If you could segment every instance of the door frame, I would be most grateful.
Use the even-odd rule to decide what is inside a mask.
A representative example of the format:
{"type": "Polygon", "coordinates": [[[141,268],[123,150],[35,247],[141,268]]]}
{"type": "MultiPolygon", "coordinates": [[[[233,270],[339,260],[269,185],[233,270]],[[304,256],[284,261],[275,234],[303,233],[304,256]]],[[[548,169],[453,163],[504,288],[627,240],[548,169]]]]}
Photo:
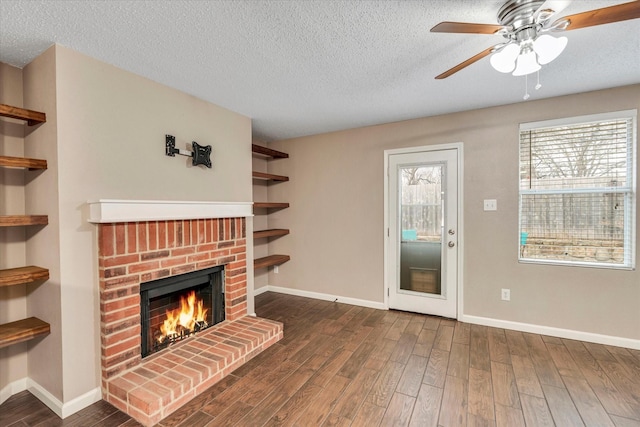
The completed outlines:
{"type": "Polygon", "coordinates": [[[395,252],[396,248],[391,247],[390,242],[389,181],[390,177],[389,164],[389,156],[399,154],[407,154],[432,151],[451,150],[456,150],[457,154],[457,168],[458,172],[457,177],[458,182],[457,207],[457,214],[458,222],[457,231],[458,235],[457,240],[458,252],[456,294],[457,292],[457,311],[456,316],[459,321],[463,316],[463,286],[464,246],[463,187],[464,171],[463,167],[464,161],[463,142],[412,147],[384,150],[384,227],[383,231],[384,239],[384,262],[383,269],[384,273],[383,292],[383,300],[384,306],[388,311],[389,307],[389,295],[390,287],[395,279],[393,275],[397,273],[389,268],[390,262],[396,255],[395,252]]]}

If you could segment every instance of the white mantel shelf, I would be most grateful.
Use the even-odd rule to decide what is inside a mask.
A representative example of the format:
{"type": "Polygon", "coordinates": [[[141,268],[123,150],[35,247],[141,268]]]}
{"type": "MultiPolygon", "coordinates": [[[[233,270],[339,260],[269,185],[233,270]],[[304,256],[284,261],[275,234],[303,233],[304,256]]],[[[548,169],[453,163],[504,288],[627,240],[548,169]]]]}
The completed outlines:
{"type": "Polygon", "coordinates": [[[218,202],[196,201],[161,201],[139,200],[122,200],[103,199],[96,201],[89,201],[89,223],[108,223],[131,222],[211,218],[233,218],[253,216],[252,211],[253,202],[218,202]]]}

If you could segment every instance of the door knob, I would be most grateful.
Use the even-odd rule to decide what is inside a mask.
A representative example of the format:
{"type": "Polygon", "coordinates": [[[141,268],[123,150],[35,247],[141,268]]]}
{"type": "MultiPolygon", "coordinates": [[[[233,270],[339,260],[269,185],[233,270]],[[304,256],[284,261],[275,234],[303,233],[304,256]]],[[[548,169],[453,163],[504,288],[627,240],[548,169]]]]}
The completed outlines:
{"type": "Polygon", "coordinates": [[[455,243],[453,241],[449,241],[448,244],[449,247],[451,248],[455,246],[455,243]]]}

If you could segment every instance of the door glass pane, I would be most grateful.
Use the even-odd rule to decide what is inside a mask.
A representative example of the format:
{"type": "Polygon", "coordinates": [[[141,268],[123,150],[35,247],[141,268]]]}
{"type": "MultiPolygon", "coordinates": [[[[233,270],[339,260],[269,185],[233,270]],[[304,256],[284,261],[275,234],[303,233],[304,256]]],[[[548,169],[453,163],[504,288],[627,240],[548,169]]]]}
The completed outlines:
{"type": "Polygon", "coordinates": [[[442,194],[443,165],[439,164],[401,167],[399,172],[401,216],[400,271],[400,290],[418,292],[430,294],[441,295],[441,264],[443,219],[442,194]]]}

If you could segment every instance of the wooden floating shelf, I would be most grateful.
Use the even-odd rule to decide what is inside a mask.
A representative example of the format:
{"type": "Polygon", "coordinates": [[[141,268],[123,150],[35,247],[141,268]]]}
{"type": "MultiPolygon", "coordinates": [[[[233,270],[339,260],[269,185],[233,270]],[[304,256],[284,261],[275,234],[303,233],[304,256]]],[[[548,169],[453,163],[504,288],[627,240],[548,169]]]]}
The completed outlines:
{"type": "Polygon", "coordinates": [[[268,229],[266,230],[254,231],[253,235],[254,239],[281,236],[289,234],[291,232],[287,229],[268,229]]]}
{"type": "Polygon", "coordinates": [[[0,166],[8,167],[12,167],[27,168],[30,170],[43,169],[47,169],[47,161],[45,160],[16,157],[0,156],[0,166]]]}
{"type": "Polygon", "coordinates": [[[289,177],[285,176],[266,173],[253,171],[253,175],[252,173],[253,178],[264,179],[274,181],[281,181],[279,182],[289,181],[289,177]]]}
{"type": "Polygon", "coordinates": [[[290,204],[286,202],[254,202],[253,206],[255,207],[253,208],[275,208],[279,209],[288,208],[290,207],[290,204]]]}
{"type": "Polygon", "coordinates": [[[290,255],[270,255],[265,257],[259,258],[254,260],[254,269],[265,268],[267,267],[281,264],[290,260],[290,255]]]}
{"type": "Polygon", "coordinates": [[[35,266],[27,266],[23,267],[0,270],[0,287],[16,285],[29,283],[38,280],[45,280],[49,279],[49,270],[47,269],[35,266]]]}
{"type": "Polygon", "coordinates": [[[50,325],[43,321],[34,317],[32,317],[25,319],[0,325],[0,348],[33,339],[37,337],[46,335],[50,333],[50,325]]]}
{"type": "Polygon", "coordinates": [[[23,120],[27,121],[27,124],[30,126],[46,122],[46,114],[41,112],[25,109],[4,104],[0,104],[0,116],[23,120]]]}
{"type": "Polygon", "coordinates": [[[254,144],[252,144],[252,152],[264,155],[273,158],[289,158],[289,154],[262,146],[254,144]]]}
{"type": "Polygon", "coordinates": [[[48,225],[48,215],[9,215],[7,216],[0,216],[0,227],[22,226],[39,225],[48,225]]]}

